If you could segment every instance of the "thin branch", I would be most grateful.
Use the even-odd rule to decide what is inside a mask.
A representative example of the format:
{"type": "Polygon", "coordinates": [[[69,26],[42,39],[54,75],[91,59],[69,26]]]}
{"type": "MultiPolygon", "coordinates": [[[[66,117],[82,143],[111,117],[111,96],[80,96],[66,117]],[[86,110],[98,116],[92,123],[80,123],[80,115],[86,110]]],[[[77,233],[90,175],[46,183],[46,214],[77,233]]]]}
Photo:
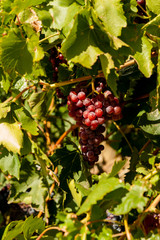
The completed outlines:
{"type": "Polygon", "coordinates": [[[52,152],[57,148],[60,143],[61,145],[61,143],[68,134],[79,126],[75,125],[72,125],[67,131],[65,131],[57,141],[53,147],[51,147],[48,154],[52,154],[50,153],[52,152]]]}
{"type": "Polygon", "coordinates": [[[36,86],[33,85],[29,86],[22,90],[12,101],[13,102],[15,102],[21,97],[23,93],[31,88],[36,88],[34,87],[36,86]]]}
{"type": "Polygon", "coordinates": [[[145,211],[146,212],[152,211],[155,207],[156,209],[156,207],[160,201],[160,194],[159,194],[150,205],[145,211]]]}
{"type": "Polygon", "coordinates": [[[126,215],[124,215],[124,225],[127,239],[130,240],[132,240],[132,236],[129,229],[128,222],[128,216],[126,215]]]}
{"type": "Polygon", "coordinates": [[[56,230],[61,231],[65,233],[67,233],[67,231],[66,230],[55,226],[56,227],[50,227],[46,229],[40,234],[38,238],[36,238],[36,240],[40,240],[45,233],[50,230],[56,230]]]}

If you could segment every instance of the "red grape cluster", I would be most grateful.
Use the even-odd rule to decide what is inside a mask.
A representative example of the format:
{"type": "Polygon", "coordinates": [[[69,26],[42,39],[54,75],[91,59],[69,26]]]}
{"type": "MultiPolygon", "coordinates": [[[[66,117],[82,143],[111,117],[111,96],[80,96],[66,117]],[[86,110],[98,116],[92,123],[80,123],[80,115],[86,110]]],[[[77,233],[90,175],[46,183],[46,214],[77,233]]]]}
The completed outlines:
{"type": "Polygon", "coordinates": [[[110,119],[117,120],[121,118],[121,107],[119,106],[119,102],[118,98],[114,97],[112,93],[108,90],[103,93],[101,93],[92,98],[87,98],[86,95],[85,90],[78,92],[77,93],[75,88],[75,91],[71,91],[68,98],[67,105],[68,103],[69,115],[72,117],[76,120],[77,125],[81,126],[83,125],[88,126],[91,130],[95,130],[98,126],[104,124],[105,120],[110,119]]]}
{"type": "Polygon", "coordinates": [[[85,126],[81,126],[80,129],[79,133],[81,149],[82,151],[83,158],[86,162],[87,160],[89,164],[92,165],[99,160],[99,156],[101,152],[104,148],[104,146],[99,144],[104,140],[104,137],[102,133],[105,131],[105,127],[101,125],[102,126],[97,126],[99,127],[95,130],[92,130],[88,128],[85,126]]]}
{"type": "Polygon", "coordinates": [[[93,90],[88,87],[86,88],[80,84],[74,89],[73,88],[68,97],[68,101],[67,102],[70,116],[75,119],[77,125],[80,126],[80,133],[79,133],[81,149],[83,154],[84,160],[87,160],[91,165],[98,160],[98,156],[103,149],[103,146],[99,144],[104,140],[103,133],[105,129],[102,125],[106,120],[110,119],[115,120],[119,120],[121,117],[121,109],[118,98],[114,97],[112,93],[108,90],[105,90],[105,86],[104,81],[100,79],[100,81],[95,83],[95,88],[98,93],[99,94],[93,93],[91,97],[86,96],[93,90]]]}
{"type": "MultiPolygon", "coordinates": [[[[56,48],[55,47],[51,49],[50,52],[50,60],[53,70],[53,82],[57,82],[58,78],[58,68],[60,64],[65,63],[65,64],[67,63],[62,54],[58,52],[56,48]]],[[[64,96],[60,89],[58,88],[56,88],[57,97],[60,98],[64,98],[64,96]]]]}

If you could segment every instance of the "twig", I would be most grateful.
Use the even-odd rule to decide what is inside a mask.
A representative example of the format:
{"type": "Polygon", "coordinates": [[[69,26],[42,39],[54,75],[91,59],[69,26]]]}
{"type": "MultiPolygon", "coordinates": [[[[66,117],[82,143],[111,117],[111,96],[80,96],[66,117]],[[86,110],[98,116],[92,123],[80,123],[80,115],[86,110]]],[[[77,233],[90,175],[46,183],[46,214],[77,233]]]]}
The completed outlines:
{"type": "Polygon", "coordinates": [[[33,85],[29,86],[22,90],[12,101],[13,102],[15,102],[21,97],[23,93],[31,88],[36,88],[34,87],[36,86],[33,85]]]}
{"type": "Polygon", "coordinates": [[[46,229],[40,234],[38,238],[36,238],[36,240],[40,240],[45,233],[50,230],[56,230],[61,231],[67,234],[67,231],[66,230],[55,226],[56,227],[50,227],[46,229]]]}
{"type": "Polygon", "coordinates": [[[63,140],[69,133],[78,127],[77,125],[73,125],[66,131],[65,131],[57,141],[53,147],[51,145],[51,149],[50,147],[48,154],[51,154],[63,140]]]}
{"type": "Polygon", "coordinates": [[[129,230],[128,221],[128,215],[124,215],[124,225],[127,239],[130,240],[132,240],[132,236],[129,230]]]}
{"type": "Polygon", "coordinates": [[[150,143],[152,141],[149,139],[144,145],[139,152],[139,155],[141,155],[141,154],[150,143]]]}
{"type": "Polygon", "coordinates": [[[160,194],[159,194],[150,205],[144,212],[148,212],[153,210],[155,207],[156,209],[156,207],[160,201],[160,194]]]}
{"type": "Polygon", "coordinates": [[[120,132],[125,139],[132,153],[133,153],[133,149],[127,138],[121,129],[115,121],[113,121],[113,122],[116,127],[120,132]]]}
{"type": "Polygon", "coordinates": [[[113,238],[124,236],[126,235],[126,232],[120,232],[122,233],[113,234],[112,237],[113,238]]]}

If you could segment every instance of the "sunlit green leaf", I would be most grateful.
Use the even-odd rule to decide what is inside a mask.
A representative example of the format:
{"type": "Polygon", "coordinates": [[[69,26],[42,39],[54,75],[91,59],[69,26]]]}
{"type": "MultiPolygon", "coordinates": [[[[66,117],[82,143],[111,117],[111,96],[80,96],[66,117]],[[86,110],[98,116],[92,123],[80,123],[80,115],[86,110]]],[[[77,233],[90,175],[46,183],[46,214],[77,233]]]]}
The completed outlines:
{"type": "Polygon", "coordinates": [[[127,25],[126,18],[125,18],[121,2],[120,0],[111,0],[113,1],[107,0],[95,0],[94,6],[95,10],[96,11],[98,16],[102,21],[107,31],[111,34],[115,36],[120,36],[122,27],[126,27],[127,25]]]}
{"type": "Polygon", "coordinates": [[[16,121],[15,123],[1,122],[0,125],[0,144],[1,144],[9,150],[7,151],[11,151],[15,153],[20,153],[20,150],[22,146],[23,142],[23,134],[18,123],[16,121]]]}

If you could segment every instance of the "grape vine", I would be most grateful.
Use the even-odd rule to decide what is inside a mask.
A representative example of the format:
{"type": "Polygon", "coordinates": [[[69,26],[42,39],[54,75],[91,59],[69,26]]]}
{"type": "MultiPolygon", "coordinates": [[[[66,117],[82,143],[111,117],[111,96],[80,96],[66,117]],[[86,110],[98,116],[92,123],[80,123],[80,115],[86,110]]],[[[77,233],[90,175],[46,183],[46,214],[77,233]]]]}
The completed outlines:
{"type": "Polygon", "coordinates": [[[83,239],[148,240],[159,239],[160,225],[160,125],[160,46],[159,42],[160,34],[159,30],[160,22],[160,0],[118,0],[110,1],[92,0],[88,1],[80,0],[73,1],[43,0],[32,1],[12,0],[1,0],[0,19],[0,240],[43,239],[53,240],[60,239],[83,239]]]}

